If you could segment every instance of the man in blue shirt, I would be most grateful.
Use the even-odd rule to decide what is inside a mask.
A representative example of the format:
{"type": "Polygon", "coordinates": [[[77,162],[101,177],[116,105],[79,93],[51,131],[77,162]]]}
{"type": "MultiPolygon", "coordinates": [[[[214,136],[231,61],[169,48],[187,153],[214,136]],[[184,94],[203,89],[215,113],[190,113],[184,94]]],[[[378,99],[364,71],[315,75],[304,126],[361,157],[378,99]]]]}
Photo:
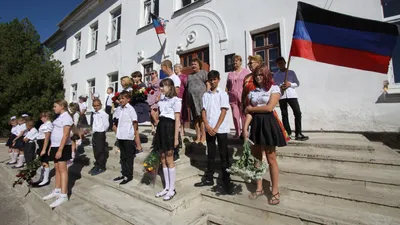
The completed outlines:
{"type": "Polygon", "coordinates": [[[290,137],[292,132],[291,130],[288,118],[288,104],[292,108],[295,119],[295,140],[304,141],[308,140],[310,138],[303,135],[301,125],[301,112],[300,107],[298,101],[298,97],[295,89],[300,84],[294,71],[288,70],[287,80],[285,82],[285,75],[287,70],[286,65],[286,60],[282,57],[278,57],[275,61],[278,67],[279,67],[279,71],[274,74],[274,81],[276,85],[280,85],[282,91],[282,95],[279,104],[281,110],[282,116],[282,121],[285,129],[290,137]]]}

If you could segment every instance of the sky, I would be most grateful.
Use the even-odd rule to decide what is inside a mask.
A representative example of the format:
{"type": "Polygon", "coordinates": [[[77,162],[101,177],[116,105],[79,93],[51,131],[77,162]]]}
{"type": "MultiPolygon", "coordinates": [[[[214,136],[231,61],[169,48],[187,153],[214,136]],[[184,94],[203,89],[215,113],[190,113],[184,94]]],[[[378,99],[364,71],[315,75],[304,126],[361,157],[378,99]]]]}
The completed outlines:
{"type": "Polygon", "coordinates": [[[49,37],[58,29],[57,24],[78,6],[83,0],[0,0],[0,23],[8,22],[16,18],[21,19],[27,17],[36,28],[41,38],[40,40],[43,42],[49,37]]]}

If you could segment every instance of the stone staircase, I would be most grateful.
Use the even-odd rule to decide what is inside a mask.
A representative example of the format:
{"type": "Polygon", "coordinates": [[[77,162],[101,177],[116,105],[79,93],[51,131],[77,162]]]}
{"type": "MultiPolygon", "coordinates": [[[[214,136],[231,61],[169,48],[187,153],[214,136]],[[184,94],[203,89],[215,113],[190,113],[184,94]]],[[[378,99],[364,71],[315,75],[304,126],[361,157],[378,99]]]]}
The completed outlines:
{"type": "MultiPolygon", "coordinates": [[[[143,170],[142,162],[150,151],[152,138],[148,127],[141,127],[141,134],[149,138],[143,143],[144,153],[136,155],[134,169],[134,180],[126,185],[120,186],[111,180],[120,174],[119,156],[110,151],[107,171],[97,176],[92,176],[88,174],[93,158],[92,148],[85,147],[85,154],[78,157],[75,163],[69,168],[71,200],[52,211],[40,198],[49,193],[53,185],[37,189],[35,188],[26,198],[40,214],[46,215],[52,223],[67,224],[133,224],[137,225],[160,224],[200,225],[207,224],[285,224],[289,225],[296,224],[400,224],[400,155],[391,149],[379,143],[370,142],[359,134],[309,133],[310,140],[306,142],[290,141],[288,146],[278,149],[278,162],[280,170],[280,183],[281,203],[276,206],[268,206],[266,196],[253,201],[246,196],[255,189],[255,185],[246,183],[238,177],[231,176],[235,187],[235,195],[226,195],[217,187],[194,188],[193,184],[201,179],[206,161],[206,150],[204,146],[190,144],[186,139],[181,158],[177,163],[177,181],[176,185],[177,195],[171,201],[165,202],[154,197],[155,193],[162,189],[162,178],[157,176],[154,183],[150,182],[143,170]]],[[[2,163],[0,167],[0,173],[11,186],[16,172],[2,163]]],[[[239,159],[241,152],[241,141],[232,139],[229,146],[234,159],[239,159]]],[[[1,147],[0,161],[7,160],[5,148],[1,147]]],[[[110,132],[107,136],[108,143],[114,143],[116,137],[110,132]]],[[[24,195],[27,187],[17,187],[16,191],[24,195]]],[[[264,182],[268,186],[269,176],[267,172],[264,182]]],[[[215,178],[220,174],[216,171],[215,178]]]]}

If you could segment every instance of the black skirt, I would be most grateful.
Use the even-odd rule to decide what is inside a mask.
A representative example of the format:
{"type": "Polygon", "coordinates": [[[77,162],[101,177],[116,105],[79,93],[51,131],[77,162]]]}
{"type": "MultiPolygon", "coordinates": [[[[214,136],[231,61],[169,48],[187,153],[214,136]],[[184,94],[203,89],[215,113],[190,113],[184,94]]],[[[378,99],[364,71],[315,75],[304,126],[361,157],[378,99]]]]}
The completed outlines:
{"type": "Polygon", "coordinates": [[[18,138],[15,143],[13,147],[13,148],[18,149],[22,149],[22,151],[24,147],[24,143],[23,140],[24,136],[22,136],[18,138]]]}
{"type": "Polygon", "coordinates": [[[54,161],[56,163],[60,161],[67,161],[71,159],[72,157],[72,149],[71,145],[65,145],[63,149],[62,155],[60,159],[55,159],[56,154],[59,148],[60,147],[51,147],[50,152],[49,161],[54,161]]]}
{"type": "Polygon", "coordinates": [[[161,153],[167,151],[172,150],[174,149],[174,145],[175,125],[175,120],[168,118],[164,117],[160,117],[160,120],[157,126],[157,128],[154,143],[154,149],[160,151],[161,153]]]}
{"type": "Polygon", "coordinates": [[[250,135],[249,139],[257,145],[268,146],[276,146],[281,147],[287,145],[284,135],[273,113],[267,113],[253,114],[253,118],[251,124],[250,135]]]}
{"type": "Polygon", "coordinates": [[[49,160],[49,158],[48,153],[50,149],[50,145],[51,141],[49,140],[48,146],[46,150],[46,153],[42,156],[40,156],[42,150],[44,145],[44,139],[38,139],[37,141],[38,147],[37,151],[37,155],[41,157],[41,162],[48,162],[49,160]]]}
{"type": "Polygon", "coordinates": [[[11,134],[8,139],[6,143],[6,146],[9,146],[11,149],[13,142],[13,141],[16,137],[16,135],[12,134],[11,134]]]}

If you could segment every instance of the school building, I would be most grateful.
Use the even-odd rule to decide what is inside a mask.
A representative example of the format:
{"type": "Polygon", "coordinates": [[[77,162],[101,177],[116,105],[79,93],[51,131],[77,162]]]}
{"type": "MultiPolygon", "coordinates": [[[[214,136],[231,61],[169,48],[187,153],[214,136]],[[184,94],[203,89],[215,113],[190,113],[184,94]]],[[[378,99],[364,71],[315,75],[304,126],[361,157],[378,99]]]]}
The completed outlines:
{"type": "MultiPolygon", "coordinates": [[[[140,70],[145,76],[145,80],[150,80],[149,72],[153,69],[160,70],[161,60],[169,59],[174,63],[182,63],[185,73],[191,73],[191,60],[197,57],[205,62],[204,70],[216,69],[222,73],[221,88],[225,88],[227,73],[231,66],[231,58],[234,53],[243,56],[243,66],[247,66],[247,56],[260,53],[273,72],[277,69],[273,61],[279,56],[288,57],[290,49],[298,0],[279,1],[275,0],[90,0],[85,0],[58,24],[59,30],[46,40],[45,44],[54,50],[54,58],[62,62],[64,70],[64,84],[66,101],[76,101],[79,95],[96,91],[101,94],[101,99],[105,98],[107,87],[112,86],[118,91],[122,88],[118,85],[120,76],[129,76],[133,71],[140,70]],[[151,22],[151,13],[158,15],[166,20],[166,34],[162,34],[158,37],[151,22]]],[[[400,127],[400,49],[398,45],[387,75],[336,66],[311,61],[300,58],[292,58],[290,68],[296,72],[301,84],[297,89],[303,119],[303,131],[398,131],[400,127]],[[383,84],[387,80],[389,84],[386,95],[383,92],[383,84]]],[[[330,10],[359,17],[400,24],[400,2],[396,0],[302,0],[307,3],[330,10]]],[[[289,118],[293,123],[293,114],[289,118]]],[[[233,123],[229,113],[232,128],[233,123]]]]}

